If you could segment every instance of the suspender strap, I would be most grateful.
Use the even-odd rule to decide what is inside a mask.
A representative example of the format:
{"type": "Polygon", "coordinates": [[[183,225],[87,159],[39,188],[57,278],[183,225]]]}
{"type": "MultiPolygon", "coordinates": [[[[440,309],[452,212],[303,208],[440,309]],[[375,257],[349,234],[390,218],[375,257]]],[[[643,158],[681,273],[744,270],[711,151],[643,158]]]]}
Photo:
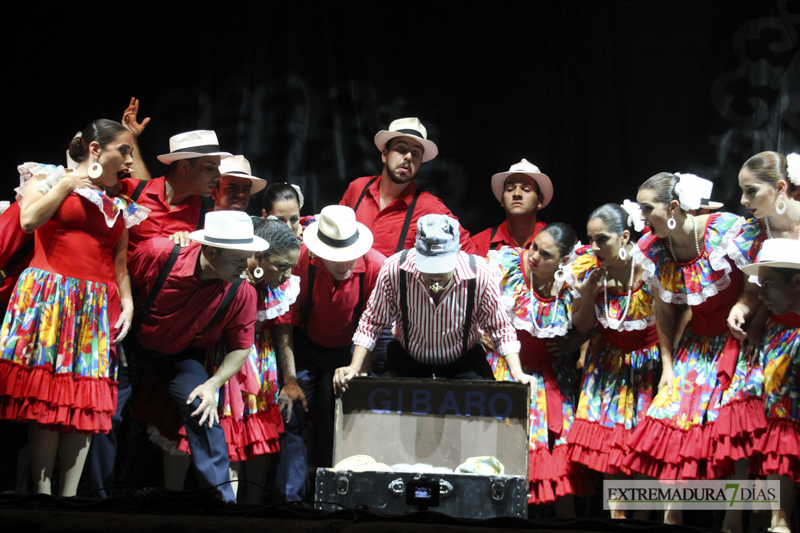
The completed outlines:
{"type": "Polygon", "coordinates": [[[309,261],[308,281],[306,302],[305,307],[305,315],[303,323],[303,330],[308,333],[308,328],[313,305],[313,292],[316,273],[315,265],[309,261]]]}
{"type": "Polygon", "coordinates": [[[408,250],[404,250],[401,255],[398,265],[399,271],[399,289],[400,295],[401,317],[403,332],[403,346],[408,352],[408,343],[409,339],[408,328],[409,323],[408,318],[408,304],[406,271],[399,267],[405,262],[407,256],[408,250]]]}
{"type": "Polygon", "coordinates": [[[141,310],[140,320],[143,320],[148,315],[156,297],[160,291],[164,284],[176,261],[181,250],[180,244],[176,243],[171,251],[166,263],[162,268],[156,281],[150,292],[145,307],[141,310]]]}
{"type": "Polygon", "coordinates": [[[144,180],[140,180],[133,192],[130,198],[135,202],[137,201],[149,181],[144,180]]]}
{"type": "Polygon", "coordinates": [[[4,283],[6,279],[10,274],[21,262],[21,261],[33,251],[35,244],[35,239],[32,238],[22,245],[12,256],[0,272],[0,284],[4,283]]]}
{"type": "Polygon", "coordinates": [[[212,318],[195,337],[196,338],[192,341],[192,345],[210,329],[221,317],[236,295],[243,280],[239,279],[232,284],[223,299],[212,318]]]}
{"type": "Polygon", "coordinates": [[[354,208],[353,209],[356,213],[358,209],[360,204],[364,197],[368,189],[380,176],[376,176],[370,180],[366,185],[362,191],[356,203],[354,208]]]}
{"type": "Polygon", "coordinates": [[[496,234],[499,228],[499,226],[496,226],[492,228],[490,236],[490,250],[491,248],[491,242],[496,234]]]}
{"type": "MultiPolygon", "coordinates": [[[[357,322],[359,321],[363,310],[364,298],[364,289],[365,279],[367,274],[367,270],[365,268],[365,272],[360,275],[359,286],[359,296],[356,311],[355,317],[357,322]]],[[[364,260],[366,261],[366,257],[364,260]]]]}
{"type": "Polygon", "coordinates": [[[422,192],[422,190],[418,188],[415,193],[413,197],[412,201],[408,209],[397,246],[395,253],[397,253],[403,250],[405,246],[405,242],[410,224],[413,217],[416,202],[418,198],[422,192]]]}
{"type": "MultiPolygon", "coordinates": [[[[470,347],[468,345],[468,340],[474,306],[474,301],[476,289],[476,278],[473,278],[468,281],[467,305],[462,337],[462,354],[467,352],[470,347]]],[[[469,257],[470,266],[473,272],[476,273],[476,265],[474,256],[470,254],[469,257]]]]}

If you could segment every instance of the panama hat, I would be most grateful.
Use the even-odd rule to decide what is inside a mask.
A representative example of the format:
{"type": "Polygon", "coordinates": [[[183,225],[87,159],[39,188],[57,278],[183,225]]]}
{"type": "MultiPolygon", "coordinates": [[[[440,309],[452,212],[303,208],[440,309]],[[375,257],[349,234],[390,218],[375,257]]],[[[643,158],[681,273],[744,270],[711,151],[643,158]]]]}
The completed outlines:
{"type": "Polygon", "coordinates": [[[207,213],[205,217],[205,226],[203,230],[195,231],[189,234],[189,239],[199,243],[218,248],[234,249],[248,251],[265,251],[270,247],[267,241],[254,235],[254,227],[250,216],[243,212],[226,210],[207,213]]]}
{"type": "Polygon", "coordinates": [[[264,189],[267,184],[266,180],[251,175],[251,168],[248,160],[243,155],[236,155],[222,160],[219,167],[219,171],[222,176],[231,176],[244,178],[248,178],[252,182],[251,193],[254,194],[264,189]]]}
{"type": "Polygon", "coordinates": [[[303,242],[309,250],[319,257],[330,261],[343,262],[354,260],[364,255],[371,247],[373,243],[373,234],[365,225],[356,221],[355,212],[349,206],[333,205],[323,208],[317,220],[309,225],[303,232],[303,242]]]}
{"type": "Polygon", "coordinates": [[[498,201],[502,202],[502,197],[506,179],[513,174],[524,174],[530,176],[537,184],[540,192],[542,203],[542,208],[546,207],[551,201],[553,194],[552,182],[548,176],[540,172],[539,168],[523,158],[520,162],[511,166],[507,172],[498,173],[493,175],[491,181],[492,190],[498,201]]]}
{"type": "Polygon", "coordinates": [[[435,143],[427,139],[427,131],[417,117],[397,119],[391,123],[388,130],[382,130],[377,133],[374,138],[375,144],[380,151],[383,152],[388,141],[396,137],[406,136],[414,139],[422,144],[424,151],[421,161],[423,163],[434,159],[438,154],[438,148],[435,143]]]}
{"type": "Polygon", "coordinates": [[[222,158],[232,157],[231,153],[220,151],[217,137],[214,131],[208,130],[197,130],[179,134],[170,138],[170,153],[159,155],[156,159],[165,164],[170,164],[174,161],[208,156],[218,156],[222,158]]]}
{"type": "Polygon", "coordinates": [[[764,241],[757,257],[756,262],[743,267],[742,270],[747,276],[757,276],[759,267],[764,266],[775,268],[783,268],[800,269],[800,241],[794,239],[777,238],[764,241]]]}
{"type": "Polygon", "coordinates": [[[690,187],[696,190],[700,197],[700,204],[699,208],[709,209],[713,210],[718,209],[724,205],[723,203],[709,200],[713,190],[713,182],[693,174],[683,173],[676,173],[674,174],[680,178],[682,187],[690,187]]]}

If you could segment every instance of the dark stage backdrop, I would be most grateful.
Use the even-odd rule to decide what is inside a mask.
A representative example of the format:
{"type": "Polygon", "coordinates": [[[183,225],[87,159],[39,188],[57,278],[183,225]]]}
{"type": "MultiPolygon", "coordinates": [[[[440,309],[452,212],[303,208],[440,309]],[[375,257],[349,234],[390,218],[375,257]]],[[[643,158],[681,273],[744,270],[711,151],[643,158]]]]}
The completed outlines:
{"type": "MultiPolygon", "coordinates": [[[[0,164],[4,177],[2,198],[11,200],[17,180],[16,165],[25,161],[62,163],[68,140],[89,120],[101,117],[119,119],[131,95],[141,99],[140,117],[153,117],[139,144],[152,174],[159,177],[165,169],[154,157],[167,151],[170,135],[199,127],[215,129],[225,150],[246,155],[258,177],[300,184],[306,195],[305,215],[339,201],[350,180],[380,172],[381,161],[371,138],[395,117],[418,116],[440,148],[440,157],[422,166],[417,181],[442,198],[472,233],[503,220],[503,212],[490,192],[489,177],[525,157],[553,179],[555,199],[540,215],[545,221],[569,221],[583,237],[587,213],[604,202],[634,198],[638,184],[659,171],[693,172],[715,181],[715,197],[738,212],[737,170],[750,155],[766,149],[787,153],[800,148],[799,58],[800,0],[609,1],[557,2],[303,2],[19,3],[2,20],[4,141],[0,164]]],[[[253,198],[250,212],[260,212],[261,196],[253,198]]]]}

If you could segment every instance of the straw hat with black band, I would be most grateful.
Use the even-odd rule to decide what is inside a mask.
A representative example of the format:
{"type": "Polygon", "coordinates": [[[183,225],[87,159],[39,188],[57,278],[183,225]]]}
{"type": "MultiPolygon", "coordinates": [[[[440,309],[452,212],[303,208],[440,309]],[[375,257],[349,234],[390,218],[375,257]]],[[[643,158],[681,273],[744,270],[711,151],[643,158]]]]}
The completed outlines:
{"type": "Polygon", "coordinates": [[[211,130],[197,130],[179,134],[170,138],[170,153],[160,155],[156,158],[161,162],[169,165],[175,161],[210,156],[218,156],[221,158],[227,158],[233,155],[228,152],[220,151],[219,143],[215,132],[211,130]]]}
{"type": "Polygon", "coordinates": [[[233,249],[247,251],[266,251],[269,247],[268,241],[254,235],[254,229],[251,217],[242,211],[224,211],[208,212],[205,217],[205,224],[204,229],[192,232],[188,236],[190,240],[206,245],[218,248],[233,249]]]}
{"type": "Polygon", "coordinates": [[[309,225],[303,232],[303,241],[307,248],[317,256],[323,259],[336,262],[345,262],[354,260],[366,254],[373,244],[373,236],[371,231],[363,224],[356,221],[355,212],[349,206],[333,205],[323,208],[317,220],[309,225]]]}
{"type": "Polygon", "coordinates": [[[420,143],[423,147],[422,163],[432,160],[438,155],[438,146],[427,138],[427,131],[418,118],[414,117],[397,119],[391,123],[388,130],[381,130],[375,135],[374,140],[376,147],[383,153],[388,141],[397,137],[409,137],[420,143]]]}
{"type": "Polygon", "coordinates": [[[223,159],[220,164],[219,169],[221,176],[229,176],[249,179],[252,183],[250,193],[254,194],[259,192],[265,188],[267,184],[266,180],[251,175],[251,168],[248,160],[243,155],[237,155],[223,159]]]}

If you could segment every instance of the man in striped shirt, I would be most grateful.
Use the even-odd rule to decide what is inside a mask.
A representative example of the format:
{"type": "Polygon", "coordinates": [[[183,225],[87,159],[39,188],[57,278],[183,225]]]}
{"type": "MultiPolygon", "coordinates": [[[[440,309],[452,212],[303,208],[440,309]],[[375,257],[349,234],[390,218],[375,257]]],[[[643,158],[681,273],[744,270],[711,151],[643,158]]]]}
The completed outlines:
{"type": "Polygon", "coordinates": [[[383,266],[353,339],[355,346],[350,366],[336,369],[334,383],[335,390],[346,390],[346,383],[359,373],[369,370],[371,352],[381,331],[397,317],[393,331],[394,338],[387,350],[387,372],[397,376],[467,379],[492,379],[492,374],[479,341],[482,329],[494,338],[498,353],[505,357],[512,376],[519,382],[528,383],[531,377],[522,372],[519,360],[519,344],[516,333],[500,303],[499,289],[483,260],[459,251],[459,223],[446,215],[428,214],[417,222],[416,248],[398,253],[389,258],[383,266]]]}

